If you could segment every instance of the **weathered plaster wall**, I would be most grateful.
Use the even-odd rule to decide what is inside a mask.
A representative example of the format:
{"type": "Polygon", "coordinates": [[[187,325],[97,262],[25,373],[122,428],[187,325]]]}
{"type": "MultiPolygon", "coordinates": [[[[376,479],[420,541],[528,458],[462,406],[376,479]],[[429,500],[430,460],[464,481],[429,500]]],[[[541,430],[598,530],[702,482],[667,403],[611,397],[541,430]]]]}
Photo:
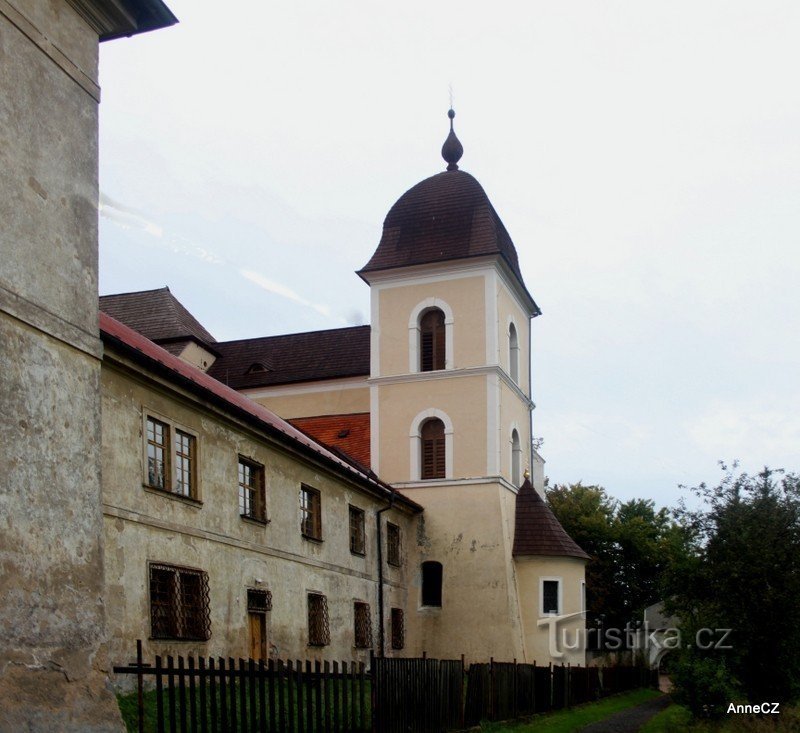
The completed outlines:
{"type": "Polygon", "coordinates": [[[0,467],[0,565],[2,572],[0,609],[0,731],[120,730],[121,724],[115,700],[105,686],[102,518],[100,507],[99,434],[99,341],[97,337],[97,36],[63,0],[12,0],[0,4],[0,285],[0,467]]]}
{"type": "MultiPolygon", "coordinates": [[[[369,651],[353,647],[353,601],[369,602],[376,646],[378,629],[377,539],[375,511],[388,505],[314,463],[298,457],[205,404],[162,383],[142,378],[107,351],[102,371],[104,502],[107,551],[106,572],[111,659],[116,663],[130,659],[137,637],[145,640],[145,654],[247,655],[248,646],[246,588],[265,588],[272,592],[273,608],[269,618],[269,643],[279,658],[367,659],[369,651]],[[208,642],[150,641],[148,561],[193,567],[208,572],[213,636],[208,642]],[[143,428],[145,414],[155,414],[197,434],[197,446],[200,505],[144,487],[143,428]],[[266,503],[269,522],[266,526],[241,519],[238,509],[237,467],[239,454],[265,465],[266,503]],[[332,643],[324,648],[307,646],[306,592],[317,591],[327,595],[332,643]],[[323,541],[318,543],[301,537],[299,491],[303,482],[321,491],[323,541]],[[349,552],[349,504],[365,510],[366,550],[364,557],[349,552]]],[[[386,567],[385,617],[393,605],[405,607],[408,563],[399,568],[386,567]]],[[[414,537],[415,518],[394,508],[382,516],[401,527],[404,546],[414,537]]]]}

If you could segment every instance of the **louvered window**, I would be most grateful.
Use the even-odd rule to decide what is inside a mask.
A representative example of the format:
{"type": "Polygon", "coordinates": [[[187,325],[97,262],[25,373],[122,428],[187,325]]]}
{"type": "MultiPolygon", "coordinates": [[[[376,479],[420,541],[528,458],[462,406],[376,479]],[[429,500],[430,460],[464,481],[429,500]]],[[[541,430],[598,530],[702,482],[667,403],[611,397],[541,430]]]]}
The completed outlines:
{"type": "Polygon", "coordinates": [[[362,602],[354,602],[354,630],[355,646],[358,648],[372,648],[372,632],[370,608],[369,604],[362,602]]]}
{"type": "Polygon", "coordinates": [[[423,606],[438,607],[442,607],[442,590],[443,568],[441,563],[434,561],[427,561],[422,563],[422,597],[421,601],[423,606]]]}
{"type": "Polygon", "coordinates": [[[433,309],[426,312],[420,320],[420,371],[431,371],[444,369],[446,360],[445,349],[445,328],[444,313],[438,309],[433,309]]]}
{"type": "Polygon", "coordinates": [[[309,645],[316,646],[324,646],[330,644],[330,634],[327,601],[326,596],[318,593],[308,593],[308,629],[309,645]]]}
{"type": "Polygon", "coordinates": [[[162,564],[151,563],[149,567],[151,620],[151,636],[155,639],[206,640],[210,637],[210,621],[208,575],[203,571],[162,564]]]}
{"type": "Polygon", "coordinates": [[[404,648],[404,613],[402,609],[398,608],[391,608],[391,648],[394,650],[400,650],[404,648]]]}
{"type": "Polygon", "coordinates": [[[427,421],[421,427],[421,479],[427,479],[445,478],[445,444],[444,423],[436,417],[427,421]]]}

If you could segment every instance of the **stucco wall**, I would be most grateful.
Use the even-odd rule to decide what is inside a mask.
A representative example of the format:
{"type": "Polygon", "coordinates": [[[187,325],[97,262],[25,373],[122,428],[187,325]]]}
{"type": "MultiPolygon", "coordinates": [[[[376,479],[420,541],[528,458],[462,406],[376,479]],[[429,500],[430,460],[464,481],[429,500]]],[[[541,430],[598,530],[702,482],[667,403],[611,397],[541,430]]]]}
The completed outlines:
{"type": "Polygon", "coordinates": [[[0,605],[0,730],[120,730],[121,724],[115,700],[105,687],[102,519],[100,508],[99,433],[99,342],[97,336],[97,36],[63,0],[11,0],[0,7],[0,282],[0,464],[4,467],[0,493],[0,563],[3,572],[0,605]]]}
{"type": "MultiPolygon", "coordinates": [[[[131,372],[109,352],[102,370],[103,420],[104,511],[107,548],[106,591],[109,601],[110,654],[115,662],[129,659],[138,637],[145,640],[146,654],[180,653],[246,655],[248,647],[246,588],[263,588],[272,592],[273,609],[269,617],[269,641],[275,657],[286,658],[366,659],[370,651],[354,649],[353,601],[369,602],[376,646],[378,639],[378,608],[376,511],[387,504],[313,462],[303,459],[192,397],[131,372]],[[150,640],[148,561],[202,569],[208,573],[212,632],[209,642],[170,642],[150,640]],[[144,487],[143,428],[145,414],[157,415],[197,434],[198,485],[202,506],[144,487]],[[237,466],[239,454],[265,465],[267,526],[241,519],[238,507],[237,466]],[[307,646],[306,592],[317,591],[327,595],[332,644],[324,647],[307,646]],[[299,490],[303,482],[321,491],[322,515],[322,543],[304,539],[300,531],[299,490]],[[349,504],[365,510],[366,550],[364,557],[349,552],[349,504]]],[[[393,605],[405,604],[408,565],[399,568],[385,567],[385,618],[393,605]]],[[[393,508],[382,516],[400,526],[405,547],[415,535],[415,517],[393,508]]]]}
{"type": "Polygon", "coordinates": [[[323,415],[333,415],[369,412],[370,406],[369,389],[365,378],[361,380],[343,380],[332,380],[310,383],[304,383],[295,387],[281,385],[274,388],[262,388],[255,390],[243,390],[243,393],[286,419],[323,415]]]}

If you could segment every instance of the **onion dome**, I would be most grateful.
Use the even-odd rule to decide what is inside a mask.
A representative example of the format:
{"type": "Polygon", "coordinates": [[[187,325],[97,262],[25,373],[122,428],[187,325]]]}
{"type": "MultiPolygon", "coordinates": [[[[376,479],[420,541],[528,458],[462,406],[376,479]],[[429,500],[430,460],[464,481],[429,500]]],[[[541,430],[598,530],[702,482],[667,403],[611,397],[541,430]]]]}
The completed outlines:
{"type": "Polygon", "coordinates": [[[516,557],[541,555],[554,557],[563,556],[589,560],[590,556],[569,536],[545,502],[526,477],[516,497],[515,531],[512,555],[516,557]]]}

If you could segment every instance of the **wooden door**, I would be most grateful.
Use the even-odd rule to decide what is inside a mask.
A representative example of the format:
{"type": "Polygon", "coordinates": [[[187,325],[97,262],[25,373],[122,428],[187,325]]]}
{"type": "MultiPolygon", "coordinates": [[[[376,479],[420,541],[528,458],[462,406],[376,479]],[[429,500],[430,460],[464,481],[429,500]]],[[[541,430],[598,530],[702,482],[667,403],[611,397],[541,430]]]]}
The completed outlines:
{"type": "Polygon", "coordinates": [[[249,612],[249,657],[255,660],[267,659],[267,643],[266,614],[257,612],[249,612]]]}

